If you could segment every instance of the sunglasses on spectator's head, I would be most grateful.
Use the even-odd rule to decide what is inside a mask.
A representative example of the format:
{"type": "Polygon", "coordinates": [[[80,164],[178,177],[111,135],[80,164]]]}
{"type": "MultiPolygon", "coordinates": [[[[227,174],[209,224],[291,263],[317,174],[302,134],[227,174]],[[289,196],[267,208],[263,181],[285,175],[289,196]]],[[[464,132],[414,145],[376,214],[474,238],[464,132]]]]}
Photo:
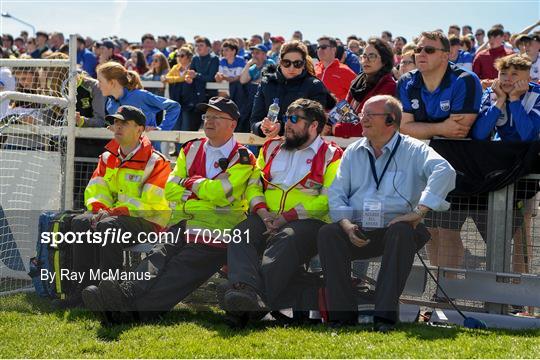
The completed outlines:
{"type": "Polygon", "coordinates": [[[280,66],[282,66],[286,68],[288,68],[292,65],[297,69],[301,69],[304,65],[305,64],[304,60],[297,60],[293,61],[286,59],[281,59],[280,64],[280,66]]]}
{"type": "Polygon", "coordinates": [[[445,49],[433,47],[434,46],[419,46],[414,50],[415,54],[420,54],[423,50],[428,54],[434,54],[437,50],[444,51],[442,52],[446,51],[445,49]]]}
{"type": "Polygon", "coordinates": [[[299,119],[307,119],[306,117],[299,115],[286,115],[284,116],[284,120],[285,122],[289,121],[293,124],[295,124],[297,123],[299,119]]]}
{"type": "Polygon", "coordinates": [[[324,50],[332,46],[327,44],[321,44],[323,45],[319,45],[318,44],[317,49],[321,49],[324,50]]]}

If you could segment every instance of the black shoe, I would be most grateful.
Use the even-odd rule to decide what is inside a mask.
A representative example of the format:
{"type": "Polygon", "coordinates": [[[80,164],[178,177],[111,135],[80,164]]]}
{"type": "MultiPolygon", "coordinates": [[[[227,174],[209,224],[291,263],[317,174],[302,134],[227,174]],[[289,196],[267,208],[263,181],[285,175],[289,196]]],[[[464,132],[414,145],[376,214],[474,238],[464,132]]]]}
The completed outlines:
{"type": "Polygon", "coordinates": [[[223,299],[223,303],[226,310],[234,314],[245,312],[252,312],[259,313],[261,312],[265,314],[268,312],[268,308],[260,296],[255,290],[255,289],[248,285],[243,283],[234,284],[234,285],[226,291],[223,299]]]}
{"type": "Polygon", "coordinates": [[[112,311],[131,311],[130,301],[127,294],[127,290],[128,284],[122,284],[117,281],[109,280],[101,281],[98,287],[104,304],[103,310],[112,311]]]}
{"type": "Polygon", "coordinates": [[[97,286],[91,285],[93,286],[89,286],[82,291],[82,299],[86,308],[94,312],[99,313],[105,311],[105,307],[102,299],[100,290],[97,286]]]}
{"type": "Polygon", "coordinates": [[[384,333],[387,333],[392,331],[395,330],[395,324],[394,324],[387,322],[375,321],[373,327],[373,331],[384,333]]]}

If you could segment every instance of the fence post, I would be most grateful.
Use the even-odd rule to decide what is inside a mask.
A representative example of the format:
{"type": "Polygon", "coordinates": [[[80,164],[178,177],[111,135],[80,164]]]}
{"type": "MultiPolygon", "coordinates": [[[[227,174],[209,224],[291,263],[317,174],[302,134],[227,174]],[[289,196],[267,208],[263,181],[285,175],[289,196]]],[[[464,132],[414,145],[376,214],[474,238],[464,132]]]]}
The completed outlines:
{"type": "Polygon", "coordinates": [[[77,53],[77,40],[76,35],[71,34],[69,41],[69,57],[70,59],[68,93],[69,103],[67,110],[67,124],[66,145],[65,168],[64,205],[64,209],[73,209],[74,184],[74,167],[75,145],[75,136],[76,120],[75,120],[76,104],[77,65],[76,59],[77,53]]]}
{"type": "MultiPolygon", "coordinates": [[[[510,248],[512,236],[513,205],[514,185],[510,184],[502,189],[489,193],[488,208],[486,251],[486,270],[496,272],[510,272],[510,248]]],[[[505,306],[498,304],[486,303],[486,310],[492,313],[505,313],[505,306]]]]}

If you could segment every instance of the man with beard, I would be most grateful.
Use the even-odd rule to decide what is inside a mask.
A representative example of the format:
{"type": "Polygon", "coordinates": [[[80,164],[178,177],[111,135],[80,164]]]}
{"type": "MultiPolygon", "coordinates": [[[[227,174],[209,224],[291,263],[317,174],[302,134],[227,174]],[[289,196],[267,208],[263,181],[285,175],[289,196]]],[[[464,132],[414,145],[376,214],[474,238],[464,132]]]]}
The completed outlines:
{"type": "Polygon", "coordinates": [[[335,176],[343,150],[320,138],[320,134],[326,122],[326,115],[321,104],[315,101],[300,98],[294,102],[287,108],[284,139],[275,138],[266,142],[260,152],[255,170],[246,190],[246,197],[249,202],[250,214],[247,219],[236,226],[243,235],[240,241],[230,244],[228,248],[228,270],[229,288],[224,294],[223,305],[230,314],[241,317],[250,312],[262,314],[268,309],[276,309],[280,297],[284,294],[297,273],[300,265],[305,264],[317,253],[316,240],[318,229],[328,221],[328,202],[327,191],[335,176]],[[249,228],[249,237],[244,235],[249,228]]]}

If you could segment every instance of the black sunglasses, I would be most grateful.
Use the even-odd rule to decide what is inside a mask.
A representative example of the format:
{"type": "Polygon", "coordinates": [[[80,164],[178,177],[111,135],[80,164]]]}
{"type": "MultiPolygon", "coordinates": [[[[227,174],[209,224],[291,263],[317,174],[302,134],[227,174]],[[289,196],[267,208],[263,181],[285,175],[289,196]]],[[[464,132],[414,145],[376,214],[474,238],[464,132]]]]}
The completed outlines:
{"type": "Polygon", "coordinates": [[[282,66],[286,68],[289,68],[292,64],[296,69],[300,69],[304,66],[305,62],[304,60],[297,60],[293,61],[286,59],[281,59],[280,64],[280,66],[282,66]]]}
{"type": "Polygon", "coordinates": [[[300,118],[304,119],[308,119],[306,117],[299,115],[284,115],[284,122],[290,121],[292,124],[296,124],[300,118]]]}
{"type": "Polygon", "coordinates": [[[428,54],[433,54],[438,50],[445,52],[446,52],[446,50],[441,48],[437,48],[432,46],[419,46],[414,50],[415,54],[420,54],[423,50],[428,54]]]}

